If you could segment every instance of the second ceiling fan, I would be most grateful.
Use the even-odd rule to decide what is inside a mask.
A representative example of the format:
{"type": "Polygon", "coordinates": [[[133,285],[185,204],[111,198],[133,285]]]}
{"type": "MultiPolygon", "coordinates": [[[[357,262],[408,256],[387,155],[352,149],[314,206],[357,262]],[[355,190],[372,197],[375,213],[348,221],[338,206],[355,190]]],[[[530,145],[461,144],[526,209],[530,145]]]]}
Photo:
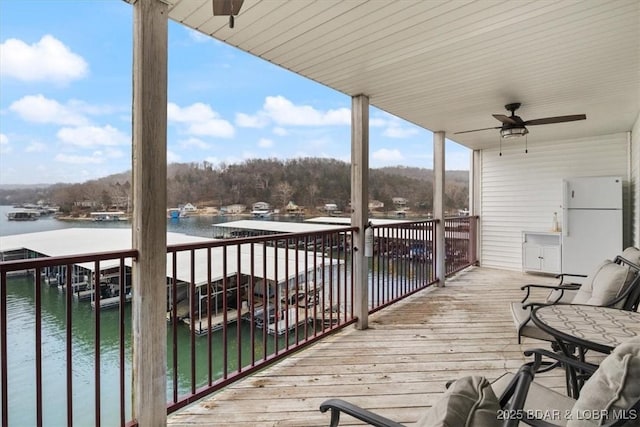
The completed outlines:
{"type": "Polygon", "coordinates": [[[549,117],[530,120],[524,120],[520,117],[515,115],[515,111],[521,106],[521,103],[510,103],[505,105],[505,109],[511,112],[510,117],[503,114],[493,114],[493,116],[503,124],[501,126],[478,129],[456,132],[453,134],[460,134],[493,129],[500,129],[501,138],[506,138],[523,136],[529,133],[527,126],[551,124],[575,121],[586,119],[586,115],[582,114],[562,116],[549,117]]]}

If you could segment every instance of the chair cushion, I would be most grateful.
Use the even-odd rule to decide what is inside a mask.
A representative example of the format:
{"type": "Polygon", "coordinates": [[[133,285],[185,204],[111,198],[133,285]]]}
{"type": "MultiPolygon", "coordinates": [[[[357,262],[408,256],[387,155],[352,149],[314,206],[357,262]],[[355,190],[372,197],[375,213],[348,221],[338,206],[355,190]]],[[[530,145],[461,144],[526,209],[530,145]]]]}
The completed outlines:
{"type": "Polygon", "coordinates": [[[631,420],[633,413],[629,411],[625,412],[640,396],[640,337],[636,337],[616,347],[613,352],[602,361],[598,369],[584,385],[572,410],[572,420],[567,423],[567,427],[588,426],[599,425],[602,415],[606,411],[605,421],[612,421],[616,415],[626,415],[630,420],[632,425],[637,425],[638,418],[631,420]],[[595,414],[600,415],[600,420],[590,420],[584,419],[595,414]]]}
{"type": "Polygon", "coordinates": [[[494,427],[497,422],[498,412],[500,408],[498,400],[487,379],[479,376],[467,376],[459,379],[451,385],[440,400],[436,402],[418,422],[416,426],[429,427],[494,427]]]}
{"type": "Polygon", "coordinates": [[[532,338],[547,341],[554,341],[553,337],[540,329],[530,320],[531,308],[523,309],[522,307],[522,303],[518,302],[511,302],[511,311],[516,329],[520,331],[520,336],[532,338]]]}
{"type": "MultiPolygon", "coordinates": [[[[633,273],[628,267],[617,264],[609,260],[604,260],[594,272],[587,277],[572,301],[572,304],[581,304],[601,306],[607,304],[621,294],[622,294],[633,278],[633,273]]],[[[620,302],[621,307],[625,302],[620,302]]]]}

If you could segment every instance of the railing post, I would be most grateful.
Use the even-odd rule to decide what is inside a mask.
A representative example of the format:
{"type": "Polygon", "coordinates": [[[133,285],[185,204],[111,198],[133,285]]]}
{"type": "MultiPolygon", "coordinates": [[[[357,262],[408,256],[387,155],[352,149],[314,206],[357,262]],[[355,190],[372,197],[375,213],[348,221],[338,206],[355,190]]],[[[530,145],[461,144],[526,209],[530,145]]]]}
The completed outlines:
{"type": "Polygon", "coordinates": [[[368,260],[365,256],[364,246],[365,242],[365,230],[368,220],[368,178],[369,164],[368,160],[369,142],[369,98],[365,95],[352,96],[352,120],[351,127],[352,131],[351,152],[351,225],[359,229],[353,232],[353,258],[355,296],[354,301],[354,314],[358,319],[356,326],[359,329],[366,329],[368,325],[368,260]]]}
{"type": "Polygon", "coordinates": [[[445,283],[446,270],[445,259],[446,250],[445,243],[444,199],[445,169],[445,131],[434,132],[433,142],[434,150],[434,169],[433,210],[433,216],[436,220],[434,234],[435,252],[436,256],[435,263],[436,277],[439,287],[443,287],[445,283]]]}
{"type": "Polygon", "coordinates": [[[478,217],[474,216],[470,216],[469,219],[469,263],[472,265],[476,265],[478,260],[477,259],[477,238],[478,228],[477,230],[478,217]]]}
{"type": "Polygon", "coordinates": [[[166,362],[167,358],[166,313],[166,151],[167,103],[167,50],[168,8],[166,2],[159,0],[138,0],[133,2],[134,12],[133,56],[133,221],[132,228],[134,249],[138,249],[138,257],[133,264],[132,332],[133,360],[132,372],[133,416],[139,426],[153,427],[166,425],[166,362]]]}

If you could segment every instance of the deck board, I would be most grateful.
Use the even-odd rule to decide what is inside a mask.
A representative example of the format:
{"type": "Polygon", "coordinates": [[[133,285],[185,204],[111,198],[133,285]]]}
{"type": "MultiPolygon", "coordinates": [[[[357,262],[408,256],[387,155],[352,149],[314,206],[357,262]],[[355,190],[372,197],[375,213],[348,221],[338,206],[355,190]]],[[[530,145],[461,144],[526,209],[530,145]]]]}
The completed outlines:
{"type": "MultiPolygon", "coordinates": [[[[424,290],[370,317],[369,329],[361,332],[349,327],[278,363],[236,383],[219,392],[169,416],[168,425],[173,426],[316,426],[329,425],[329,415],[319,413],[318,406],[328,398],[343,398],[407,425],[415,423],[429,406],[441,396],[447,381],[466,375],[483,375],[492,380],[507,372],[515,372],[524,361],[523,351],[529,348],[550,346],[538,341],[526,340],[519,346],[508,304],[521,298],[520,286],[526,283],[553,283],[555,279],[516,272],[474,267],[460,273],[447,282],[447,287],[424,290]]],[[[559,371],[539,378],[541,382],[558,390],[564,390],[564,375],[559,371]]],[[[344,416],[340,425],[360,425],[357,420],[344,416]]]]}

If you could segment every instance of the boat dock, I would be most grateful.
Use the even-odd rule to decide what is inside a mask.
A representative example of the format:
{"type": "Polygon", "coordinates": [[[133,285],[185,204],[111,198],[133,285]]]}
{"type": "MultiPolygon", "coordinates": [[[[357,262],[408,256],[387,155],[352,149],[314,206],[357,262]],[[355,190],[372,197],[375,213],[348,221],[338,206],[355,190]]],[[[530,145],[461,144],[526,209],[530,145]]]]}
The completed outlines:
{"type": "MultiPolygon", "coordinates": [[[[120,301],[120,296],[111,297],[105,298],[100,299],[100,309],[106,309],[119,307],[120,301]]],[[[125,302],[131,302],[131,294],[125,294],[125,302]]],[[[96,301],[92,299],[91,304],[92,309],[95,309],[96,305],[96,301]]]]}
{"type": "Polygon", "coordinates": [[[213,224],[213,234],[214,238],[235,238],[270,235],[284,233],[305,233],[322,232],[341,229],[350,225],[348,224],[343,225],[333,224],[316,224],[304,222],[283,222],[271,221],[249,220],[238,220],[229,222],[213,224]]]}
{"type": "Polygon", "coordinates": [[[283,318],[273,323],[269,323],[267,326],[267,332],[272,335],[276,334],[279,335],[284,335],[288,330],[292,330],[305,323],[313,321],[313,317],[307,317],[308,313],[314,309],[306,308],[290,308],[285,310],[287,314],[288,319],[283,318]]]}
{"type": "MultiPolygon", "coordinates": [[[[132,246],[130,229],[71,228],[0,237],[0,259],[5,260],[26,259],[30,258],[71,256],[80,253],[107,252],[128,249],[132,246]]],[[[43,271],[44,282],[51,286],[56,286],[64,292],[66,285],[66,275],[71,274],[74,299],[79,302],[92,301],[91,307],[96,308],[93,299],[96,274],[100,274],[100,288],[108,288],[107,296],[101,299],[101,308],[113,308],[118,306],[120,289],[119,278],[119,264],[112,261],[100,263],[100,271],[96,272],[94,262],[73,265],[71,271],[67,272],[65,265],[54,269],[43,271]]],[[[170,232],[167,235],[167,244],[181,244],[203,242],[211,239],[170,232]]],[[[130,294],[131,259],[124,262],[126,267],[124,290],[126,294],[130,294]]],[[[178,277],[188,281],[188,267],[183,267],[178,277]]],[[[171,271],[171,259],[167,257],[167,272],[171,271]]],[[[129,295],[126,301],[130,301],[129,295]]]]}
{"type": "MultiPolygon", "coordinates": [[[[167,254],[166,277],[175,281],[177,288],[177,301],[170,301],[174,294],[168,290],[169,305],[177,304],[180,309],[178,319],[189,317],[191,308],[184,301],[188,296],[189,285],[193,283],[198,304],[205,304],[208,290],[212,292],[211,299],[222,298],[221,284],[230,278],[243,277],[241,290],[227,287],[227,292],[253,292],[247,288],[248,278],[252,277],[257,281],[265,281],[277,289],[283,289],[301,281],[308,272],[309,267],[318,264],[315,259],[319,254],[257,244],[241,244],[225,247],[217,247],[182,253],[175,261],[173,254],[167,254]]],[[[107,252],[131,248],[131,233],[130,229],[71,228],[65,229],[0,237],[0,259],[16,259],[70,256],[79,253],[107,252]]],[[[64,291],[67,275],[71,275],[74,299],[79,302],[90,301],[92,309],[96,307],[94,291],[96,282],[100,283],[100,307],[104,309],[119,307],[121,291],[125,293],[127,303],[131,298],[131,259],[124,259],[125,272],[120,272],[119,262],[105,261],[100,263],[97,272],[95,263],[91,262],[74,265],[67,272],[67,266],[53,267],[42,272],[45,282],[64,291]],[[119,281],[121,274],[125,281],[121,288],[119,281]]],[[[170,232],[166,234],[168,245],[210,242],[211,239],[170,232]]],[[[198,331],[205,331],[209,328],[216,328],[222,322],[221,318],[198,319],[198,331]]],[[[291,226],[300,226],[300,223],[268,223],[280,225],[280,232],[291,232],[291,226]]],[[[341,261],[334,259],[331,265],[323,268],[339,268],[341,261]]],[[[326,230],[333,226],[321,225],[311,225],[317,230],[326,230]]],[[[236,321],[233,314],[227,312],[227,321],[236,321]]],[[[197,306],[194,313],[203,313],[203,307],[197,306]]],[[[171,318],[171,309],[166,317],[171,318]]],[[[336,230],[342,227],[333,225],[336,230]]]]}
{"type": "Polygon", "coordinates": [[[85,290],[74,293],[74,299],[77,301],[84,301],[91,300],[93,297],[93,290],[85,290]]]}
{"type": "MultiPolygon", "coordinates": [[[[351,226],[351,218],[347,217],[328,217],[325,216],[321,217],[317,217],[306,219],[303,223],[320,224],[351,226]]],[[[386,219],[382,218],[370,218],[369,221],[372,225],[377,226],[388,225],[392,225],[415,222],[412,220],[386,219]]]]}
{"type": "MultiPolygon", "coordinates": [[[[214,331],[221,330],[225,322],[225,315],[227,324],[237,322],[239,318],[241,318],[249,313],[248,307],[244,307],[239,310],[235,308],[228,309],[226,313],[221,313],[214,315],[209,318],[205,316],[201,318],[194,319],[193,329],[196,335],[203,335],[207,334],[209,330],[214,331]]],[[[188,317],[183,319],[183,322],[187,324],[191,327],[191,321],[188,317]]]]}

